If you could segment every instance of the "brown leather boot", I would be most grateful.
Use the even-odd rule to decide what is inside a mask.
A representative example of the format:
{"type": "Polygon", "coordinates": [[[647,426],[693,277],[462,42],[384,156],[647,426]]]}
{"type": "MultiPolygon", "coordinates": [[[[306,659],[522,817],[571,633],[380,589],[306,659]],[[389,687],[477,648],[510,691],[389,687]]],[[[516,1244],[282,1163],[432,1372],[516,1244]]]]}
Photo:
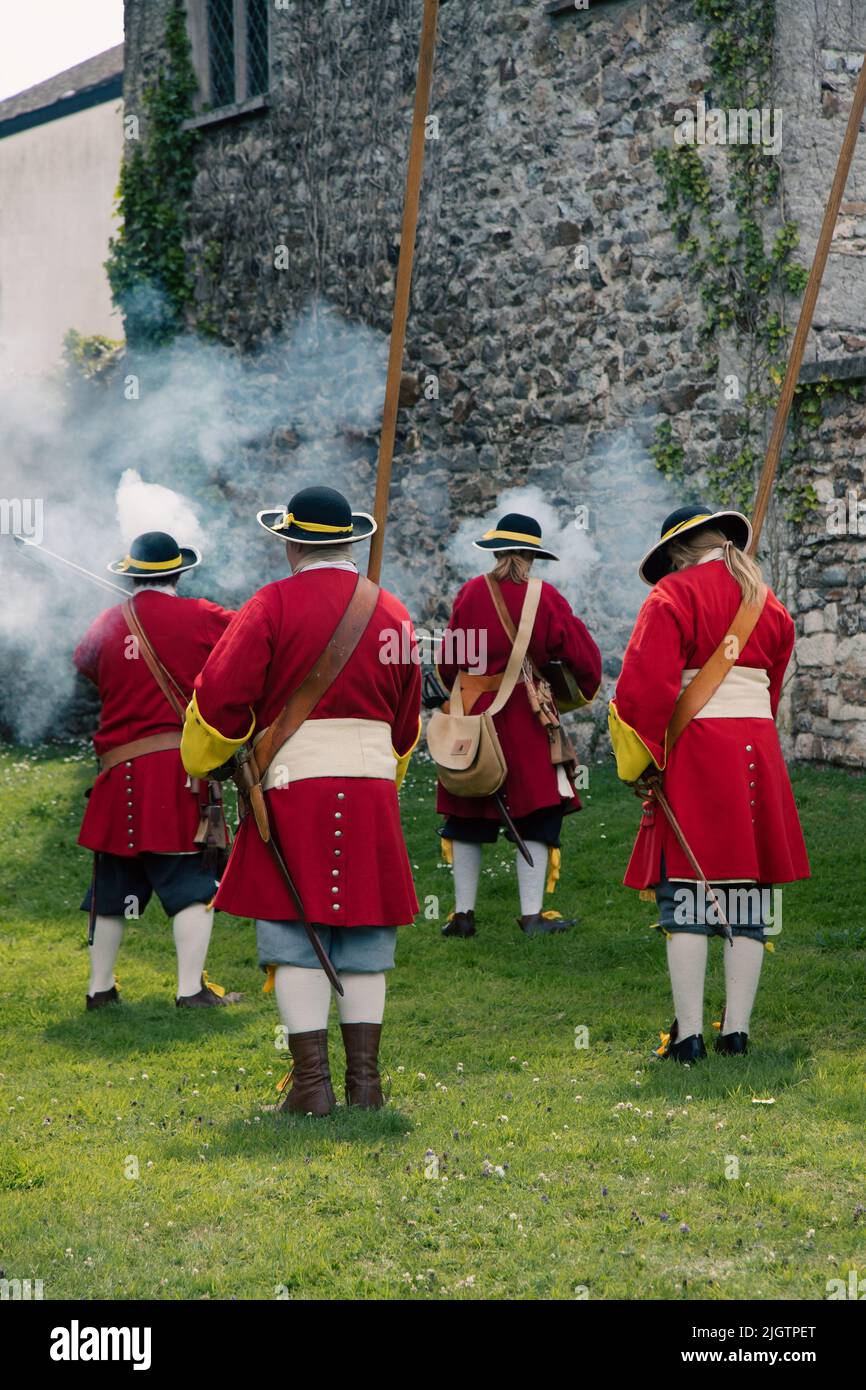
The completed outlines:
{"type": "Polygon", "coordinates": [[[277,1107],[278,1112],[309,1114],[320,1117],[330,1114],[337,1104],[331,1081],[328,1052],[328,1032],[324,1029],[289,1035],[289,1047],[294,1063],[290,1090],[277,1107]]]}
{"type": "Polygon", "coordinates": [[[378,1067],[378,1055],[382,1024],[369,1023],[342,1024],[341,1029],[346,1052],[347,1067],[345,1079],[347,1104],[366,1109],[380,1108],[385,1104],[378,1067]]]}

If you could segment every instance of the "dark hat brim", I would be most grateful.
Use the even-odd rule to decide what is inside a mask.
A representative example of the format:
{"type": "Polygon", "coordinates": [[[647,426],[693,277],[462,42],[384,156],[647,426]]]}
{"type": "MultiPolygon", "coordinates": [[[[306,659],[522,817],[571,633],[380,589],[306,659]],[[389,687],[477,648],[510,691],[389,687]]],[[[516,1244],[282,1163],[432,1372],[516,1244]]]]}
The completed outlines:
{"type": "Polygon", "coordinates": [[[194,547],[179,547],[181,564],[166,566],[143,565],[127,556],[121,560],[109,563],[106,567],[110,573],[124,577],[160,579],[177,575],[197,567],[202,561],[201,553],[194,547]]]}
{"type": "Polygon", "coordinates": [[[272,534],[285,541],[290,540],[303,545],[334,545],[353,544],[369,538],[378,528],[374,518],[367,513],[352,512],[352,532],[313,534],[300,528],[294,521],[287,528],[279,525],[286,513],[285,508],[270,508],[257,513],[257,520],[261,526],[272,534]]]}
{"type": "Polygon", "coordinates": [[[741,550],[747,550],[752,538],[752,527],[750,521],[740,512],[725,510],[716,513],[701,515],[679,525],[676,530],[659,540],[641,560],[638,571],[641,578],[647,585],[653,586],[669,572],[668,549],[671,544],[698,530],[713,527],[720,530],[741,550]]]}
{"type": "Polygon", "coordinates": [[[472,542],[475,547],[484,551],[501,553],[515,551],[530,554],[536,558],[558,561],[559,557],[549,550],[545,549],[540,542],[536,545],[531,543],[492,539],[488,540],[483,538],[472,542]]]}

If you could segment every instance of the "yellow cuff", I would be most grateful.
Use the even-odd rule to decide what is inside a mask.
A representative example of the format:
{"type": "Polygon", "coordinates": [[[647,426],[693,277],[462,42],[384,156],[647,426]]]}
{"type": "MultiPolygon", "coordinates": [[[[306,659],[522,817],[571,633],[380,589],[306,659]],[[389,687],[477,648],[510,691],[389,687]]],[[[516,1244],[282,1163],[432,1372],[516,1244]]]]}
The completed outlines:
{"type": "Polygon", "coordinates": [[[418,731],[414,742],[404,755],[400,755],[392,748],[397,763],[395,780],[397,790],[400,790],[406,774],[412,754],[417,746],[421,735],[421,720],[419,716],[418,727],[418,731]]]}
{"type": "Polygon", "coordinates": [[[635,782],[651,763],[659,767],[650,751],[635,730],[623,721],[617,713],[615,705],[612,700],[609,706],[608,726],[619,778],[625,782],[635,782]]]}
{"type": "Polygon", "coordinates": [[[180,751],[184,767],[191,777],[204,777],[211,771],[228,761],[239,748],[250,739],[255,728],[254,715],[249,730],[242,738],[229,739],[208,724],[199,713],[195,692],[191,702],[187,708],[180,751]]]}
{"type": "Polygon", "coordinates": [[[450,839],[444,838],[440,838],[440,844],[442,857],[446,864],[453,865],[453,843],[450,839]]]}

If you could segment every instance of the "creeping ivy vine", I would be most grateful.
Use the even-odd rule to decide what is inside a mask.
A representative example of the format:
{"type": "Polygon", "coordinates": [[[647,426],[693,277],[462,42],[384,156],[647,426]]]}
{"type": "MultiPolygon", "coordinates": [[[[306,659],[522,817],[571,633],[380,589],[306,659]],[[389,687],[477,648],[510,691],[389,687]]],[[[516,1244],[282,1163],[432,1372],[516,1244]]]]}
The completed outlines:
{"type": "MultiPolygon", "coordinates": [[[[748,509],[752,501],[767,411],[775,405],[785,369],[788,334],[783,315],[785,294],[801,294],[809,272],[793,258],[800,237],[795,222],[784,221],[768,248],[763,228],[767,209],[779,201],[781,170],[777,159],[759,144],[734,143],[726,147],[729,194],[736,217],[732,228],[722,220],[706,165],[694,144],[656,150],[653,161],[665,187],[662,210],[668,213],[676,241],[686,253],[705,316],[698,332],[707,357],[703,367],[709,376],[717,374],[719,337],[730,335],[745,366],[745,390],[737,397],[741,414],[736,438],[708,460],[708,484],[719,502],[748,509]]],[[[708,42],[712,83],[706,105],[735,111],[772,108],[774,0],[693,0],[694,13],[709,24],[708,42]]],[[[652,451],[656,464],[667,476],[683,477],[684,454],[667,420],[660,424],[652,451]]]]}
{"type": "Polygon", "coordinates": [[[184,247],[189,200],[196,171],[194,152],[199,133],[184,128],[184,122],[194,114],[193,100],[197,87],[186,26],[185,9],[182,0],[175,0],[168,14],[160,71],[143,92],[144,134],[122,165],[116,205],[123,224],[117,236],[111,239],[106,269],[114,300],[123,313],[128,343],[133,346],[159,345],[171,340],[183,325],[185,314],[193,300],[193,278],[188,271],[184,247]]]}

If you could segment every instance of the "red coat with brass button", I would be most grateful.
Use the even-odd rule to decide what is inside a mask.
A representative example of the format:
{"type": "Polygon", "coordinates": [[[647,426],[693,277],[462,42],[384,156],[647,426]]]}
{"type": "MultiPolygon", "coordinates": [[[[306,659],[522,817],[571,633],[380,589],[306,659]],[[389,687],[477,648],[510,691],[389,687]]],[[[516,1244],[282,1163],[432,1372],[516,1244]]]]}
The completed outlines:
{"type": "MultiPolygon", "coordinates": [[[[502,789],[512,817],[523,817],[535,811],[560,806],[567,811],[580,810],[579,797],[560,798],[556,769],[551,762],[548,736],[530,706],[525,686],[520,681],[502,711],[493,717],[508,768],[508,777],[502,789]]],[[[443,644],[443,658],[438,667],[444,683],[451,689],[459,669],[494,675],[505,671],[512,645],[502,625],[484,576],[477,576],[466,583],[456,596],[443,644]],[[479,656],[479,667],[455,663],[455,656],[479,656]]],[[[570,668],[587,703],[597,694],[601,678],[601,652],[581,620],[572,611],[568,602],[552,584],[543,581],[541,595],[528,651],[539,670],[553,661],[562,661],[570,668]]],[[[439,784],[436,810],[447,815],[502,820],[493,797],[473,798],[454,796],[439,784]]],[[[506,579],[499,585],[513,623],[518,626],[527,586],[506,579]]],[[[494,702],[495,691],[482,693],[472,707],[472,714],[480,714],[494,702]]]]}
{"type": "MultiPolygon", "coordinates": [[[[142,852],[185,853],[195,851],[194,837],[200,821],[199,799],[182,764],[178,749],[149,753],[100,773],[90,794],[77,843],[90,849],[130,858],[142,852]]],[[[73,654],[77,669],[97,686],[101,700],[100,725],[92,740],[98,757],[123,744],[179,727],[178,718],[135,648],[119,604],[103,612],[94,622],[73,654]]],[[[143,590],[135,596],[135,609],[159,659],[185,692],[191,693],[194,680],[234,614],[205,599],[185,598],[155,590],[143,590]]]]}
{"type": "MultiPolygon", "coordinates": [[[[666,795],[686,837],[709,881],[786,882],[809,877],[808,857],[775,723],[783,679],[794,645],[794,623],[781,601],[770,591],[762,613],[736,664],[767,672],[772,718],[693,718],[675,743],[665,766],[665,733],[680,691],[682,670],[701,668],[722,640],[741,601],[740,588],[722,560],[713,560],[666,576],[657,583],[643,605],[625,653],[613,703],[616,717],[636,732],[663,772],[666,795]]],[[[646,806],[624,882],[639,890],[658,883],[663,853],[669,880],[695,880],[695,873],[659,807],[646,806]]]]}
{"type": "MultiPolygon", "coordinates": [[[[402,830],[395,780],[331,775],[297,780],[265,792],[269,815],[310,922],[341,927],[402,925],[412,922],[418,906],[402,830]]],[[[332,567],[305,570],[263,588],[241,609],[196,680],[196,704],[203,721],[225,738],[240,739],[249,731],[252,711],[257,732],[273,722],[324,650],[349,601],[357,580],[355,571],[332,567]]],[[[415,746],[419,733],[421,674],[408,612],[394,596],[381,589],[374,615],[352,656],[308,718],[377,720],[390,726],[393,751],[402,758],[415,746]],[[405,634],[400,642],[407,660],[383,660],[384,640],[389,633],[405,634]]],[[[249,815],[240,824],[216,900],[216,908],[237,916],[279,921],[297,919],[297,909],[249,815]]]]}

